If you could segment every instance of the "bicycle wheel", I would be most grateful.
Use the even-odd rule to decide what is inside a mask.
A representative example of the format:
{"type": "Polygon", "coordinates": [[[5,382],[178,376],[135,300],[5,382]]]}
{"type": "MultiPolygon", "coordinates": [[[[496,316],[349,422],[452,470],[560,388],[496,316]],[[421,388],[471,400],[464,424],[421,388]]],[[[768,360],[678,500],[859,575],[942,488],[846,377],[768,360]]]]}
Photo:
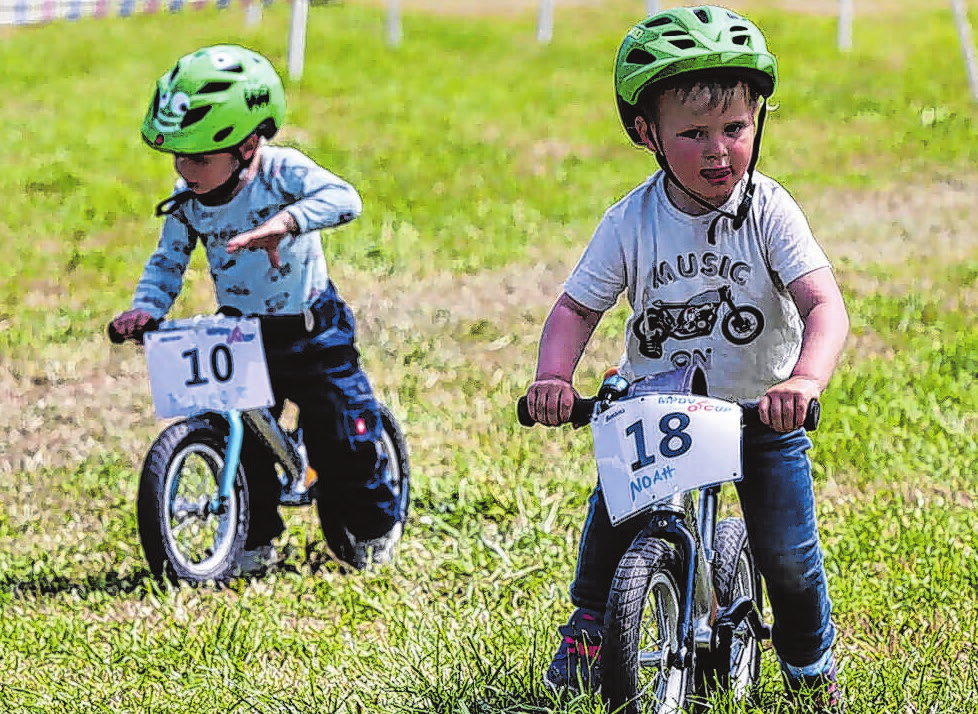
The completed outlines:
{"type": "MultiPolygon", "coordinates": [[[[760,581],[749,546],[745,525],[740,518],[728,518],[720,522],[716,527],[713,579],[719,607],[728,608],[740,598],[749,598],[756,604],[759,615],[762,607],[760,581]]],[[[717,688],[729,690],[735,700],[741,700],[750,697],[760,677],[760,644],[746,621],[741,621],[733,631],[729,654],[725,661],[711,661],[701,674],[707,690],[717,688]]]]}
{"type": "Polygon", "coordinates": [[[681,573],[678,558],[673,548],[659,539],[641,534],[632,544],[619,564],[609,598],[605,621],[605,634],[602,646],[602,692],[610,702],[611,711],[632,714],[651,711],[660,714],[679,714],[686,711],[693,681],[692,671],[668,666],[669,659],[678,648],[678,627],[681,573]]]}
{"type": "Polygon", "coordinates": [[[234,576],[238,558],[244,547],[249,521],[248,493],[243,468],[239,465],[228,504],[222,513],[215,513],[211,503],[217,499],[218,482],[224,467],[224,454],[228,433],[227,426],[214,418],[195,417],[175,423],[164,430],[153,444],[144,461],[137,500],[137,512],[140,540],[151,571],[155,576],[197,583],[210,581],[225,582],[234,576]]]}
{"type": "MultiPolygon", "coordinates": [[[[380,408],[382,428],[378,448],[387,458],[387,466],[382,477],[389,486],[396,498],[395,513],[398,523],[405,524],[410,504],[410,470],[407,447],[402,431],[394,416],[386,406],[381,403],[380,408]]],[[[355,557],[355,544],[352,536],[345,526],[336,515],[335,504],[322,498],[322,489],[317,499],[317,508],[321,527],[328,546],[339,559],[352,564],[355,557]]]]}

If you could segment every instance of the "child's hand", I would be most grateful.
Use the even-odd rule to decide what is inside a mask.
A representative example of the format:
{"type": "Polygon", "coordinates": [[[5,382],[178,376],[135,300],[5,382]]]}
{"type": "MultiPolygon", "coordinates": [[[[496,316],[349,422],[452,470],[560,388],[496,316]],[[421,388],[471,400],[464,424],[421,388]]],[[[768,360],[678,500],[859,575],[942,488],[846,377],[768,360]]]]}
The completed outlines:
{"type": "Polygon", "coordinates": [[[807,377],[795,376],[770,388],[759,402],[759,414],[762,422],[778,432],[787,432],[799,428],[804,424],[809,402],[821,395],[821,385],[816,381],[807,377]]]}
{"type": "Polygon", "coordinates": [[[281,264],[278,248],[281,241],[285,238],[295,236],[298,231],[298,225],[294,217],[286,211],[282,211],[271,218],[263,224],[253,229],[240,233],[229,241],[227,245],[227,253],[233,253],[245,248],[254,249],[263,249],[267,252],[270,263],[273,268],[279,268],[281,264]]]}
{"type": "Polygon", "coordinates": [[[558,379],[545,379],[534,382],[527,391],[527,406],[531,417],[536,421],[547,426],[557,426],[570,421],[571,411],[575,399],[578,395],[571,385],[566,381],[558,379]]]}
{"type": "Polygon", "coordinates": [[[110,338],[117,342],[122,342],[128,339],[141,344],[145,333],[150,325],[154,320],[150,314],[144,310],[137,308],[123,312],[113,319],[109,326],[110,338]]]}

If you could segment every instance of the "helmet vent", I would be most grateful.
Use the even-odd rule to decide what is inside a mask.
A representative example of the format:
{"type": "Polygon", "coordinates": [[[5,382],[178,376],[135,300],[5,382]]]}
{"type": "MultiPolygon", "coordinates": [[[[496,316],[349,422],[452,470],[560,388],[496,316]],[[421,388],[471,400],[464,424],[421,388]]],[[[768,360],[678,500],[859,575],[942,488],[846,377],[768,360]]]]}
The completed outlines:
{"type": "Polygon", "coordinates": [[[181,128],[185,128],[200,121],[211,109],[211,105],[207,105],[189,110],[183,117],[180,124],[181,128]]]}
{"type": "Polygon", "coordinates": [[[233,130],[233,126],[223,128],[214,135],[213,140],[215,143],[219,143],[229,136],[233,130]]]}
{"type": "Polygon", "coordinates": [[[654,64],[657,60],[656,56],[640,48],[635,48],[629,52],[626,61],[631,64],[642,65],[654,64]]]}
{"type": "Polygon", "coordinates": [[[648,28],[659,27],[665,25],[671,24],[673,21],[672,17],[668,16],[659,16],[641,23],[644,27],[648,28]]]}
{"type": "Polygon", "coordinates": [[[221,92],[226,90],[233,84],[230,82],[209,82],[198,90],[197,94],[204,94],[221,92]]]}
{"type": "Polygon", "coordinates": [[[698,8],[693,10],[693,14],[704,24],[708,24],[710,21],[710,17],[708,12],[703,8],[698,8]]]}
{"type": "Polygon", "coordinates": [[[749,43],[750,37],[746,34],[731,36],[731,40],[734,44],[741,45],[745,45],[749,43]]]}
{"type": "Polygon", "coordinates": [[[671,44],[677,48],[683,50],[691,49],[697,46],[697,44],[694,40],[690,39],[677,39],[675,40],[670,40],[670,44],[671,44]]]}
{"type": "Polygon", "coordinates": [[[239,63],[225,67],[220,68],[222,71],[238,73],[243,73],[245,68],[239,63]]]}

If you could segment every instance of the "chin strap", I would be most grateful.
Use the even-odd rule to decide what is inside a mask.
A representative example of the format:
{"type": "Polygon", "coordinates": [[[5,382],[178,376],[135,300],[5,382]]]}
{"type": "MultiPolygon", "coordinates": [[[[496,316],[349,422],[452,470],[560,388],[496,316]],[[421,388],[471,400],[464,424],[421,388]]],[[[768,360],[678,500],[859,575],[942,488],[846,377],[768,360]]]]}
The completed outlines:
{"type": "Polygon", "coordinates": [[[716,245],[716,225],[720,218],[727,218],[732,220],[732,226],[734,230],[740,229],[751,209],[755,188],[753,177],[754,170],[759,157],[762,134],[767,111],[766,101],[762,97],[761,107],[759,113],[757,130],[755,134],[751,158],[746,173],[747,180],[743,194],[735,214],[723,210],[711,204],[679,182],[662,153],[656,150],[655,156],[660,166],[666,174],[667,178],[693,200],[711,212],[718,213],[709,226],[707,234],[708,242],[712,245],[716,245]]]}
{"type": "Polygon", "coordinates": [[[155,209],[155,216],[161,216],[170,215],[184,204],[193,199],[197,199],[204,206],[218,206],[228,202],[241,183],[243,174],[249,170],[258,152],[254,152],[249,160],[245,161],[241,155],[239,145],[232,150],[238,160],[239,164],[231,174],[226,182],[214,189],[204,194],[199,195],[189,189],[177,193],[158,203],[155,209]]]}

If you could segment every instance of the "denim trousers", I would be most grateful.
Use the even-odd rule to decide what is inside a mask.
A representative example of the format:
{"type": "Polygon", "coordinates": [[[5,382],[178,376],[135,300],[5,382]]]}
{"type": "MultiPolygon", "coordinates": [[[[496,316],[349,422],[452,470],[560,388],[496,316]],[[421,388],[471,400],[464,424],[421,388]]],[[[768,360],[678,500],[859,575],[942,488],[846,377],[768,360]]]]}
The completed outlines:
{"type": "MultiPolygon", "coordinates": [[[[781,434],[761,424],[745,426],[743,442],[743,479],[736,483],[749,541],[756,564],[765,581],[773,617],[773,644],[781,660],[799,668],[814,663],[833,647],[835,633],[816,519],[811,467],[807,454],[811,442],[803,429],[781,434]]],[[[618,562],[647,521],[639,517],[612,527],[599,483],[589,499],[589,509],[582,533],[575,579],[570,589],[572,603],[603,614],[618,562]]]]}
{"type": "MultiPolygon", "coordinates": [[[[379,404],[359,363],[353,314],[330,283],[311,308],[313,323],[309,330],[302,316],[261,317],[262,336],[275,403],[272,413],[279,417],[286,398],[299,408],[299,421],[310,464],[319,474],[318,496],[320,512],[328,514],[324,527],[334,532],[325,534],[332,548],[338,540],[375,538],[388,533],[398,518],[398,500],[385,477],[387,458],[378,447],[383,428],[379,404]]],[[[271,458],[250,433],[243,444],[242,457],[249,489],[251,520],[246,549],[266,544],[282,533],[285,527],[278,510],[281,487],[271,458]]]]}

